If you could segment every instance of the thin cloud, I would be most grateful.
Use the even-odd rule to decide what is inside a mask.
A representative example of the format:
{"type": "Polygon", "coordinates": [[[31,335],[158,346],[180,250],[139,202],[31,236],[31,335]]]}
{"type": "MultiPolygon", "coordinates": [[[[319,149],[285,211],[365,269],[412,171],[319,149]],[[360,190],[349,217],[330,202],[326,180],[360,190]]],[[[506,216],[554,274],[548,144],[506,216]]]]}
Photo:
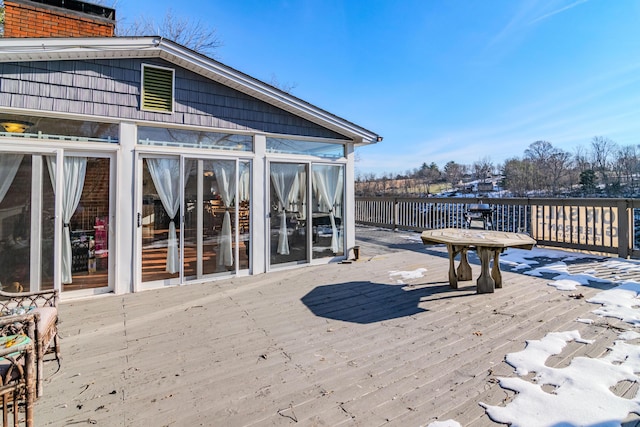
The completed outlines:
{"type": "MultiPolygon", "coordinates": [[[[574,8],[579,5],[587,2],[589,0],[578,0],[564,6],[557,7],[549,12],[546,2],[542,7],[538,7],[541,3],[537,1],[529,2],[523,2],[512,18],[507,24],[486,46],[485,51],[497,48],[502,45],[510,44],[502,49],[509,50],[519,43],[525,36],[527,31],[531,30],[536,24],[551,17],[574,8]]],[[[555,2],[550,5],[555,6],[555,2]]]]}
{"type": "Polygon", "coordinates": [[[583,3],[585,3],[589,0],[578,0],[573,3],[553,11],[545,14],[539,17],[532,20],[529,24],[534,24],[557,14],[561,13],[565,11],[573,8],[583,3]]]}

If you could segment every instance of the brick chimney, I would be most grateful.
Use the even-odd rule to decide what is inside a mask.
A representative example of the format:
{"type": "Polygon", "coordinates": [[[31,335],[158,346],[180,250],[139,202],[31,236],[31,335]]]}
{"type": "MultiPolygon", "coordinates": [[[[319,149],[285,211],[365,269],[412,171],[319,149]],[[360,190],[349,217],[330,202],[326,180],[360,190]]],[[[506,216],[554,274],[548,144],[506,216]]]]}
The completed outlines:
{"type": "Polygon", "coordinates": [[[4,37],[32,38],[43,37],[113,37],[115,29],[115,10],[110,8],[75,0],[4,0],[5,12],[4,37]]]}

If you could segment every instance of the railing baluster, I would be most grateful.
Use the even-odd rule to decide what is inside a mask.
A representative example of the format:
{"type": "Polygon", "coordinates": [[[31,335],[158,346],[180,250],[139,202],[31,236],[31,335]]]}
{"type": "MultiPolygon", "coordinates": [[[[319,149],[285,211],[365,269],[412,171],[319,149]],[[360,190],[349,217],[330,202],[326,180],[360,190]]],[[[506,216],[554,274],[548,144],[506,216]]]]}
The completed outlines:
{"type": "MultiPolygon", "coordinates": [[[[640,200],[636,199],[625,200],[619,199],[542,199],[506,198],[489,200],[494,207],[493,216],[493,229],[500,231],[523,232],[537,239],[539,243],[549,246],[618,254],[640,258],[640,246],[636,240],[635,226],[640,226],[640,200]],[[636,209],[639,218],[636,222],[636,209]]],[[[461,228],[465,226],[464,215],[468,205],[472,203],[486,203],[486,199],[469,198],[465,199],[436,197],[427,199],[421,198],[356,198],[355,215],[356,222],[388,227],[408,228],[414,230],[420,230],[450,227],[461,228]]]]}

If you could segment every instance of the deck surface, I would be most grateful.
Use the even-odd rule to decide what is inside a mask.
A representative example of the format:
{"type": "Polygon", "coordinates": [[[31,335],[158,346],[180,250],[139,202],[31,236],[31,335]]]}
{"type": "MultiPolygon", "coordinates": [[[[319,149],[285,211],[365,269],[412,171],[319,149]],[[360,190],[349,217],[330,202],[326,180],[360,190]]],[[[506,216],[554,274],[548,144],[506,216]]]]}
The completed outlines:
{"type": "MultiPolygon", "coordinates": [[[[36,425],[71,426],[93,425],[104,426],[427,426],[431,421],[453,419],[465,426],[495,426],[477,402],[499,405],[510,400],[514,394],[499,387],[496,377],[515,376],[514,369],[503,361],[507,353],[522,350],[527,339],[539,339],[551,331],[579,330],[584,338],[597,340],[595,345],[568,344],[563,353],[548,362],[563,367],[575,355],[601,356],[619,333],[616,320],[600,318],[591,313],[597,306],[584,301],[603,289],[585,285],[578,290],[586,298],[576,298],[547,285],[548,280],[510,271],[503,266],[504,287],[491,294],[476,294],[475,282],[461,282],[458,290],[449,289],[447,252],[445,247],[425,247],[418,238],[407,241],[406,234],[358,228],[361,257],[357,262],[331,264],[124,295],[112,295],[60,304],[63,365],[55,375],[56,362],[45,362],[48,378],[35,408],[36,425]],[[402,280],[392,272],[412,271],[426,267],[424,277],[402,280]],[[593,325],[575,321],[578,317],[595,319],[593,325]]],[[[633,396],[638,388],[627,384],[617,388],[620,395],[633,396]]],[[[475,275],[479,270],[478,258],[469,256],[475,275]]],[[[594,265],[578,265],[571,268],[594,269],[594,265]]],[[[628,425],[636,425],[632,415],[628,425]]]]}

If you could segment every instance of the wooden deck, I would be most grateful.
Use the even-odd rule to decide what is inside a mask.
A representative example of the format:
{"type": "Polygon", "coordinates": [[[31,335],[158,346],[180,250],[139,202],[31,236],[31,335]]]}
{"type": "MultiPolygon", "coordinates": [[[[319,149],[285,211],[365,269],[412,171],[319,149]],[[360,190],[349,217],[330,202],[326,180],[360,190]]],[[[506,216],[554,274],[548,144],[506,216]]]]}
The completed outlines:
{"type": "MultiPolygon", "coordinates": [[[[497,376],[515,376],[514,370],[502,360],[507,353],[524,349],[526,339],[539,339],[551,331],[579,330],[584,339],[597,339],[597,345],[569,344],[563,353],[549,362],[564,367],[574,355],[600,356],[620,332],[610,327],[616,321],[599,318],[591,313],[597,306],[547,285],[548,280],[503,270],[504,287],[491,294],[475,294],[475,282],[462,282],[458,290],[449,289],[447,253],[444,247],[425,248],[420,242],[405,242],[395,232],[366,232],[360,238],[361,260],[348,264],[332,264],[119,296],[109,296],[63,303],[60,310],[63,358],[61,370],[54,374],[56,362],[45,363],[49,378],[44,386],[44,396],[36,402],[36,425],[163,426],[341,426],[424,426],[435,420],[455,419],[463,426],[494,425],[477,402],[499,405],[514,396],[497,385],[497,376]],[[391,271],[410,271],[420,268],[428,269],[424,277],[399,283],[391,271]],[[576,322],[577,317],[597,319],[594,325],[576,322]]],[[[588,298],[602,289],[586,286],[577,291],[588,298]]],[[[632,396],[638,388],[622,385],[618,393],[632,396]]],[[[475,254],[469,258],[476,278],[480,268],[475,254]]]]}

